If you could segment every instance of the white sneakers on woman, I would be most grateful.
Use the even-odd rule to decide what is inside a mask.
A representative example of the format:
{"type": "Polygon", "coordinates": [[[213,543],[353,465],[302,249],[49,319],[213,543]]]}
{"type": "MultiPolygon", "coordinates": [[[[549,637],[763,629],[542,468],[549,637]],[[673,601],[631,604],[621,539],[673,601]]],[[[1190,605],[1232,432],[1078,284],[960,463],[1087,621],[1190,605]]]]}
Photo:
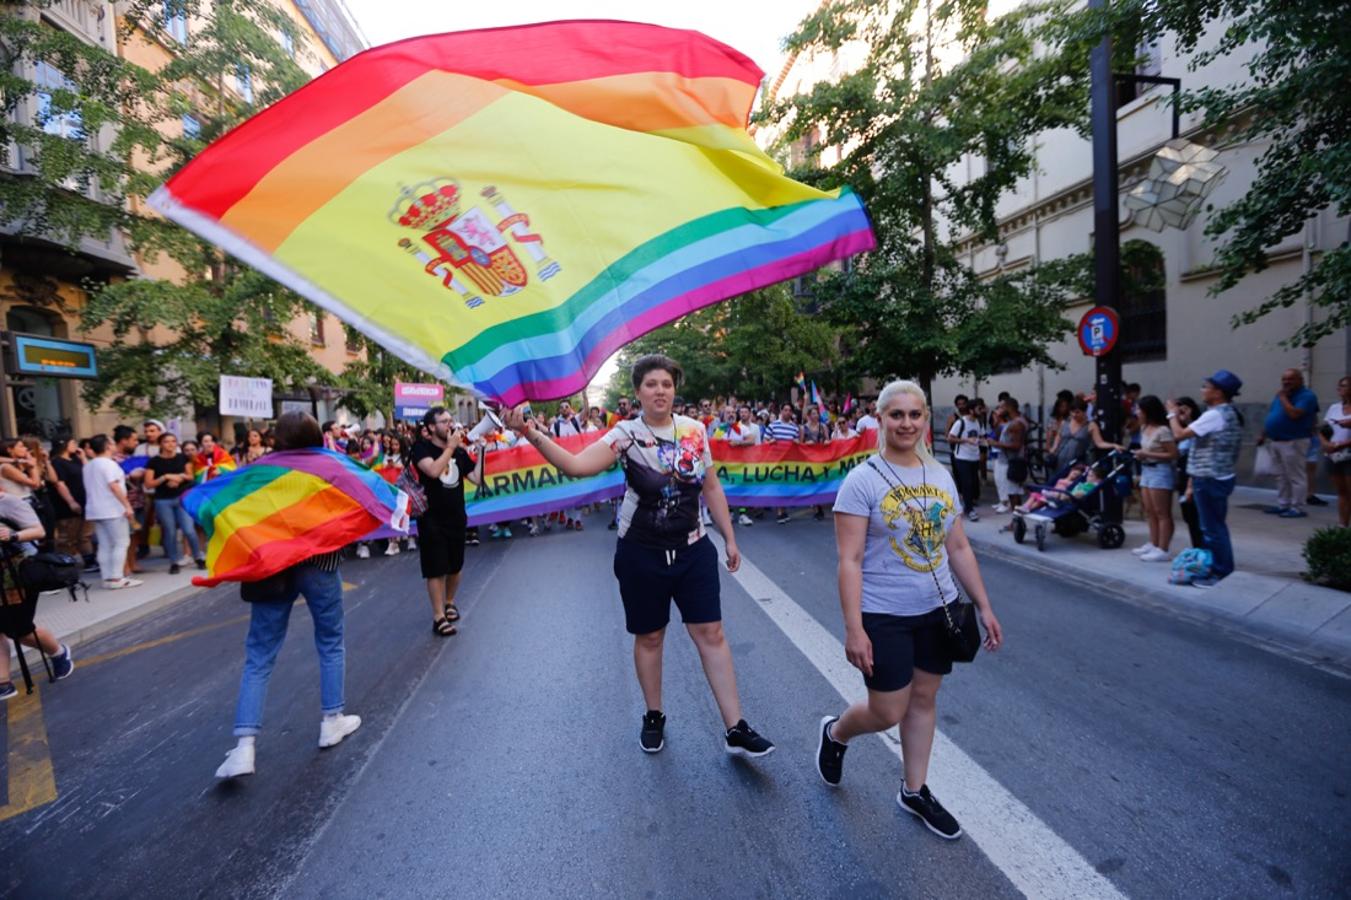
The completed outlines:
{"type": "Polygon", "coordinates": [[[1151,551],[1158,550],[1151,542],[1146,542],[1145,544],[1139,547],[1132,549],[1131,553],[1137,556],[1142,556],[1151,551]]]}
{"type": "Polygon", "coordinates": [[[1172,559],[1171,554],[1164,550],[1157,548],[1151,548],[1148,552],[1141,554],[1139,557],[1141,561],[1150,562],[1166,562],[1172,559]]]}

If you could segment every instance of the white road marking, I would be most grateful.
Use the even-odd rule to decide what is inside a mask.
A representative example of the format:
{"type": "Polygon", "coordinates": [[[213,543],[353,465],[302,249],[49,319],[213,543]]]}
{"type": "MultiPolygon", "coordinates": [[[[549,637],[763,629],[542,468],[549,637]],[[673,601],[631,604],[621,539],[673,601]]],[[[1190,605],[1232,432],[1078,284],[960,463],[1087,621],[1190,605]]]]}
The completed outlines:
{"type": "MultiPolygon", "coordinates": [[[[965,832],[1023,895],[1039,898],[1123,898],[1115,886],[940,730],[936,733],[930,770],[939,796],[960,822],[965,832]]],[[[732,576],[848,704],[866,699],[866,689],[857,670],[847,662],[842,642],[743,555],[739,571],[732,576]]],[[[893,731],[877,735],[888,749],[900,757],[900,744],[893,731]]]]}

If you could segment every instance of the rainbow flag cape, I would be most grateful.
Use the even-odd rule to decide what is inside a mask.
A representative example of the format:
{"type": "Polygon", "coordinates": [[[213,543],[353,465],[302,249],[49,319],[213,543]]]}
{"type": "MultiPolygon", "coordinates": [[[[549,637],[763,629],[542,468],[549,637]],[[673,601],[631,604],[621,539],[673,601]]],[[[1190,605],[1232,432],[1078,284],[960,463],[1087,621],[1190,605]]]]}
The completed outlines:
{"type": "Polygon", "coordinates": [[[358,54],[215,141],[150,197],[152,207],[324,307],[414,366],[507,404],[564,397],[583,389],[605,359],[625,343],[686,313],[873,248],[876,243],[862,204],[850,190],[822,191],[791,180],[750,138],[745,125],[763,73],[746,55],[696,32],[618,21],[566,21],[411,38],[358,54]]]}
{"type": "Polygon", "coordinates": [[[213,455],[209,458],[204,454],[199,453],[193,458],[194,472],[194,483],[201,484],[213,480],[219,476],[238,469],[238,464],[235,458],[218,445],[214,449],[213,455]]]}
{"type": "Polygon", "coordinates": [[[407,498],[377,474],[330,450],[316,448],[271,453],[254,463],[192,488],[184,495],[182,503],[207,535],[207,576],[193,578],[194,585],[212,586],[223,581],[256,581],[276,573],[311,556],[338,550],[384,524],[400,532],[407,532],[407,498]]]}

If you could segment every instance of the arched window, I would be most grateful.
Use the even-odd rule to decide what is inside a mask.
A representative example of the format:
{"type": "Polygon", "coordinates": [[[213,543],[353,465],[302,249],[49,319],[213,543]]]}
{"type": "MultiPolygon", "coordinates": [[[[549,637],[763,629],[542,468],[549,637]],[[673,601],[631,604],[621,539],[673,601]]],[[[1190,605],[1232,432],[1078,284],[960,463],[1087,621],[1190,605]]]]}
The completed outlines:
{"type": "Polygon", "coordinates": [[[1166,359],[1167,352],[1166,279],[1163,253],[1157,246],[1141,240],[1123,242],[1121,249],[1122,287],[1120,307],[1118,311],[1121,323],[1122,362],[1136,362],[1166,359]]]}

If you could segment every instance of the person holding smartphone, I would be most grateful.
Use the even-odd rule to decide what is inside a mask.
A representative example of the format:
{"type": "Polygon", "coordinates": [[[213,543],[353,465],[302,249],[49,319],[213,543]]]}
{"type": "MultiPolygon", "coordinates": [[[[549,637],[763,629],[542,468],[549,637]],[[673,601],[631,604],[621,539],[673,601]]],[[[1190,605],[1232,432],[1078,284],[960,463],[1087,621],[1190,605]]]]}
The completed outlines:
{"type": "Polygon", "coordinates": [[[433,634],[450,637],[458,632],[454,623],[460,618],[455,599],[463,567],[467,520],[464,493],[464,479],[480,485],[482,453],[477,464],[465,450],[465,431],[444,407],[433,407],[423,417],[423,438],[414,444],[409,457],[427,497],[427,510],[416,519],[421,570],[433,611],[433,634]]]}

